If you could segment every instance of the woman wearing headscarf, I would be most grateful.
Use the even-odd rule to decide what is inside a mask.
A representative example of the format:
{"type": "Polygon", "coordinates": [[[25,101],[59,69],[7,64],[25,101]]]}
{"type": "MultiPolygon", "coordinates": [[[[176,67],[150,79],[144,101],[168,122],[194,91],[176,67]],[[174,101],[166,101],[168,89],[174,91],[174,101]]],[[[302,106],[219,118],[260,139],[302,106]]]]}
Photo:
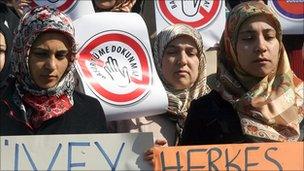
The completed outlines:
{"type": "Polygon", "coordinates": [[[14,78],[10,79],[10,85],[6,91],[4,97],[0,102],[0,135],[21,135],[44,134],[91,133],[99,133],[106,132],[106,126],[104,113],[102,108],[97,100],[83,94],[74,91],[75,85],[74,75],[75,69],[74,65],[76,50],[76,46],[74,36],[74,28],[70,19],[66,16],[58,11],[44,7],[38,7],[26,14],[19,24],[12,51],[13,64],[12,65],[14,78]]]}
{"type": "Polygon", "coordinates": [[[201,36],[197,30],[187,25],[181,24],[176,24],[168,27],[161,31],[158,35],[154,45],[154,60],[158,74],[165,88],[169,101],[167,112],[159,115],[143,117],[121,122],[117,122],[114,126],[114,132],[153,132],[153,136],[155,140],[162,140],[161,144],[167,141],[168,145],[176,145],[183,129],[183,124],[186,117],[188,109],[192,100],[200,97],[207,93],[209,90],[206,85],[206,59],[203,50],[203,44],[201,36]]]}
{"type": "Polygon", "coordinates": [[[245,2],[235,7],[231,12],[227,20],[226,26],[221,41],[221,46],[218,62],[217,83],[214,91],[193,103],[192,109],[189,113],[182,138],[181,145],[198,144],[206,144],[229,143],[280,141],[300,141],[304,138],[299,134],[303,133],[303,81],[297,78],[292,71],[289,65],[288,58],[282,42],[282,32],[280,24],[274,14],[265,4],[257,2],[245,2]]]}
{"type": "Polygon", "coordinates": [[[0,98],[1,98],[5,88],[7,86],[7,82],[6,81],[8,77],[11,73],[11,69],[10,60],[11,62],[10,52],[11,50],[13,37],[11,32],[10,31],[7,27],[7,26],[2,23],[0,23],[0,98]]]}

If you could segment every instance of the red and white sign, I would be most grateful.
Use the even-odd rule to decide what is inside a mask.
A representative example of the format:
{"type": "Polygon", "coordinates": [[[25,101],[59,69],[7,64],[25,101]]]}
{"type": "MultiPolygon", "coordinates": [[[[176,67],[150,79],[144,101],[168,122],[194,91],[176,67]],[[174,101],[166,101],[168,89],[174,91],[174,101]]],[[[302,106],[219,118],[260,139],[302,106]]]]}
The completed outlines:
{"type": "Polygon", "coordinates": [[[225,1],[221,0],[157,0],[154,2],[155,6],[155,13],[157,32],[158,33],[162,30],[170,25],[181,23],[189,25],[195,28],[199,31],[202,36],[205,48],[214,47],[218,43],[223,32],[226,20],[225,11],[225,1]]]}
{"type": "Polygon", "coordinates": [[[184,23],[198,29],[206,27],[218,14],[220,10],[222,2],[221,0],[212,1],[192,0],[158,0],[157,3],[157,8],[166,21],[171,24],[182,23],[184,23]]]}
{"type": "Polygon", "coordinates": [[[164,113],[167,109],[168,103],[167,95],[155,69],[147,28],[143,19],[138,13],[125,13],[103,12],[84,16],[74,21],[76,41],[78,45],[78,59],[76,62],[76,68],[78,72],[79,86],[76,88],[80,91],[99,100],[105,113],[107,121],[111,121],[128,119],[164,113]]]}
{"type": "Polygon", "coordinates": [[[80,50],[78,62],[81,70],[91,89],[98,97],[108,103],[116,105],[125,105],[137,102],[147,94],[152,81],[151,72],[151,66],[147,51],[141,42],[134,36],[123,31],[106,31],[96,35],[90,39],[85,44],[80,50]]]}
{"type": "Polygon", "coordinates": [[[66,13],[67,12],[72,8],[74,7],[78,0],[32,0],[30,5],[33,7],[40,6],[49,6],[55,8],[56,8],[61,11],[66,13]]]}
{"type": "Polygon", "coordinates": [[[268,5],[272,8],[275,13],[277,13],[278,18],[282,26],[284,35],[285,34],[304,34],[304,0],[268,0],[268,5]]]}

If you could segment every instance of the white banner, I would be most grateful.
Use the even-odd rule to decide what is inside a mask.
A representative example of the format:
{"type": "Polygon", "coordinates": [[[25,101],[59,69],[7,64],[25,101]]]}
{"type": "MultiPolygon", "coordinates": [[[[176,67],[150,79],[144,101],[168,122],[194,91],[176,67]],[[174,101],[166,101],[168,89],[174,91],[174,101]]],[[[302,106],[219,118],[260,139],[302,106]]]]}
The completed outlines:
{"type": "Polygon", "coordinates": [[[84,15],[89,14],[95,13],[93,5],[91,1],[92,0],[29,0],[31,9],[32,8],[38,6],[48,6],[52,8],[55,8],[65,13],[73,20],[74,20],[84,15]]]}
{"type": "Polygon", "coordinates": [[[283,32],[283,34],[304,34],[304,0],[268,0],[268,4],[273,10],[277,15],[280,22],[282,26],[283,32]]]}
{"type": "Polygon", "coordinates": [[[0,170],[7,171],[12,170],[16,171],[31,170],[47,170],[51,171],[74,170],[152,170],[151,165],[143,159],[145,151],[153,146],[152,133],[126,133],[124,134],[106,134],[54,135],[17,136],[6,136],[0,137],[1,146],[0,157],[1,161],[0,170]]]}
{"type": "Polygon", "coordinates": [[[76,41],[79,46],[78,55],[78,59],[76,63],[77,70],[80,76],[83,87],[85,93],[98,99],[101,103],[104,109],[108,121],[134,118],[143,116],[159,114],[165,112],[168,104],[166,93],[156,71],[154,64],[146,25],[141,16],[135,13],[125,13],[104,12],[91,15],[87,15],[76,20],[74,23],[76,30],[76,41]]]}
{"type": "Polygon", "coordinates": [[[219,42],[221,36],[224,29],[226,19],[225,16],[225,1],[221,0],[155,0],[155,12],[157,32],[158,33],[163,29],[168,26],[174,24],[180,23],[184,23],[189,25],[199,30],[201,34],[206,48],[212,47],[219,42]]]}

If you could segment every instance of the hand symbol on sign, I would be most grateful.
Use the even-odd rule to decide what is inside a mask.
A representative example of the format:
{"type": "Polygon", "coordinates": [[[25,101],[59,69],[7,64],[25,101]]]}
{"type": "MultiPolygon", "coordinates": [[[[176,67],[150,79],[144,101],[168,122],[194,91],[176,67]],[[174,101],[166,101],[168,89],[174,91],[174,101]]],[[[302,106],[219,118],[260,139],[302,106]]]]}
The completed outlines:
{"type": "Polygon", "coordinates": [[[191,17],[195,16],[198,12],[200,7],[201,1],[202,0],[182,0],[181,2],[182,6],[182,10],[185,15],[189,17],[191,17]]]}
{"type": "Polygon", "coordinates": [[[119,67],[117,60],[110,56],[107,58],[107,62],[105,62],[104,70],[108,73],[112,80],[116,82],[119,85],[117,86],[123,87],[128,86],[126,85],[130,84],[130,78],[127,67],[125,66],[122,68],[119,67]]]}

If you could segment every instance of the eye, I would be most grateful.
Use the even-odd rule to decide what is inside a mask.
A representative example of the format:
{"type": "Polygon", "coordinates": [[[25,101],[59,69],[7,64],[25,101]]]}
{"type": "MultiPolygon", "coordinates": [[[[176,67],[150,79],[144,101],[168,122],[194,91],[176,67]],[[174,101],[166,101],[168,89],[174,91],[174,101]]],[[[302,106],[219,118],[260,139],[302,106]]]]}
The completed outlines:
{"type": "Polygon", "coordinates": [[[48,56],[48,52],[44,51],[34,51],[33,54],[35,57],[41,58],[41,59],[49,57],[48,56]]]}
{"type": "Polygon", "coordinates": [[[265,36],[265,40],[270,41],[276,38],[276,35],[272,34],[268,34],[265,36]]]}
{"type": "Polygon", "coordinates": [[[4,49],[0,49],[0,52],[1,54],[6,52],[6,50],[4,49]]]}
{"type": "Polygon", "coordinates": [[[58,51],[56,54],[56,58],[60,60],[65,59],[67,57],[68,53],[68,51],[58,51]]]}
{"type": "Polygon", "coordinates": [[[198,53],[196,49],[191,49],[187,51],[187,55],[191,57],[193,56],[197,56],[197,52],[198,53]]]}
{"type": "Polygon", "coordinates": [[[177,54],[177,50],[173,48],[169,48],[171,49],[167,49],[165,52],[165,54],[172,55],[177,54]]]}
{"type": "Polygon", "coordinates": [[[246,35],[248,36],[243,36],[241,39],[245,41],[250,41],[254,39],[254,36],[250,35],[246,35]]]}

